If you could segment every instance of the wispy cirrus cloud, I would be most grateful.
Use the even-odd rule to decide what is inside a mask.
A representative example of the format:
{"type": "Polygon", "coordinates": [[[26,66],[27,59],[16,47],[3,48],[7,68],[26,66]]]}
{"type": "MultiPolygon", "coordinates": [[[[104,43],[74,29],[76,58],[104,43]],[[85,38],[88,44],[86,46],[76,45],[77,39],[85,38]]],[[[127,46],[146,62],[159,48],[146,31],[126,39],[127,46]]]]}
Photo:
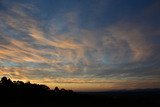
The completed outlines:
{"type": "MultiPolygon", "coordinates": [[[[87,24],[86,20],[92,16],[98,17],[97,14],[101,15],[107,11],[109,15],[109,9],[101,13],[97,13],[97,11],[101,11],[105,8],[97,8],[100,10],[92,10],[89,17],[86,15],[82,19],[83,12],[82,12],[76,8],[65,11],[61,11],[54,13],[45,11],[45,7],[41,6],[38,2],[25,3],[16,1],[10,3],[7,1],[1,1],[4,8],[0,9],[0,65],[0,75],[2,76],[6,75],[14,79],[30,80],[37,83],[44,83],[50,85],[50,86],[64,84],[69,84],[64,87],[73,87],[77,90],[75,86],[79,85],[82,89],[93,88],[90,84],[97,84],[94,86],[100,89],[113,89],[117,88],[120,89],[131,85],[131,88],[139,88],[143,84],[149,82],[154,84],[159,87],[159,80],[158,78],[160,74],[158,73],[159,67],[159,55],[157,50],[159,47],[159,28],[154,26],[147,27],[140,23],[134,23],[137,19],[129,22],[124,20],[125,16],[115,21],[115,23],[104,25],[100,28],[96,27],[96,23],[101,23],[93,19],[90,22],[94,21],[94,27],[89,28],[89,21],[87,24]],[[84,27],[84,23],[81,25],[82,22],[86,22],[84,27]],[[73,83],[74,85],[68,85],[73,83]],[[156,42],[156,38],[158,38],[156,42]]],[[[151,85],[146,85],[144,87],[148,87],[151,85]]]]}

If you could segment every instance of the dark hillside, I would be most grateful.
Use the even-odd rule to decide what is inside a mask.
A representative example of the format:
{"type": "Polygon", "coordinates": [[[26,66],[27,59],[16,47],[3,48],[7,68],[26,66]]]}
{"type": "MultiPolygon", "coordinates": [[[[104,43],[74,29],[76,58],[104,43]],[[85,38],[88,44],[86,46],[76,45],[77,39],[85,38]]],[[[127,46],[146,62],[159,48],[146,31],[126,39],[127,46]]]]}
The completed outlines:
{"type": "Polygon", "coordinates": [[[130,106],[139,107],[143,107],[147,106],[154,107],[160,107],[160,90],[158,89],[150,89],[140,90],[124,91],[120,91],[100,92],[88,92],[78,93],[74,92],[71,90],[60,89],[56,86],[54,90],[51,90],[48,86],[44,85],[34,84],[29,83],[31,82],[25,83],[21,81],[10,81],[12,80],[5,78],[7,77],[3,77],[0,82],[0,95],[1,99],[0,103],[0,107],[57,107],[61,107],[59,106],[66,107],[72,106],[77,107],[77,106],[84,107],[108,107],[119,106],[123,106],[132,107],[130,106]]]}

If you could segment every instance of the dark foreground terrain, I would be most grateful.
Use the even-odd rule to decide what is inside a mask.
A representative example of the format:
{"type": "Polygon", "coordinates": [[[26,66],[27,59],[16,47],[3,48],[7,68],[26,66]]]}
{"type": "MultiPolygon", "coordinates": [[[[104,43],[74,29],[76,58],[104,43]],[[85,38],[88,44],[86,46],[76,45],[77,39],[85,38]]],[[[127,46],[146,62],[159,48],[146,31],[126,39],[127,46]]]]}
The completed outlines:
{"type": "Polygon", "coordinates": [[[3,77],[0,82],[0,107],[72,107],[70,106],[79,107],[114,107],[112,106],[121,107],[125,107],[123,106],[130,107],[146,107],[144,106],[151,107],[160,107],[160,89],[148,89],[140,90],[124,91],[120,91],[100,92],[82,92],[76,93],[71,90],[59,89],[57,86],[54,90],[50,90],[49,87],[45,86],[46,85],[31,84],[30,82],[26,83],[24,83],[21,81],[13,81],[13,82],[5,77],[3,77]]]}

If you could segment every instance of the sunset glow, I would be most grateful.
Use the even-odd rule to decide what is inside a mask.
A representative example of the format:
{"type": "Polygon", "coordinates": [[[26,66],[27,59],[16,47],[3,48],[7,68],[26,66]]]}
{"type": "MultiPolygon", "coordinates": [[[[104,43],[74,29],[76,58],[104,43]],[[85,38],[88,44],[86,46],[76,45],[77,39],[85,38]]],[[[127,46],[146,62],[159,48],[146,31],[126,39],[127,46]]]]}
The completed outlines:
{"type": "Polygon", "coordinates": [[[29,81],[40,84],[45,84],[52,88],[56,86],[77,91],[97,91],[112,90],[127,89],[160,88],[160,56],[159,52],[160,46],[160,0],[78,0],[0,0],[0,77],[6,76],[15,80],[29,81]]]}

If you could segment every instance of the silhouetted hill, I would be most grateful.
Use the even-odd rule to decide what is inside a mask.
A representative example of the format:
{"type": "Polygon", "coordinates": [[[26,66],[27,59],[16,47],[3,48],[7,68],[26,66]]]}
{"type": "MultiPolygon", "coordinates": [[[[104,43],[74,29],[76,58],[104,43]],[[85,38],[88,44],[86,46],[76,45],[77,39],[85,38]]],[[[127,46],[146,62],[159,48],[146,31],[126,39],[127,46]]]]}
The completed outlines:
{"type": "Polygon", "coordinates": [[[115,106],[138,107],[150,106],[151,107],[160,107],[160,89],[153,89],[133,90],[128,91],[126,90],[115,91],[99,92],[74,92],[71,90],[60,89],[56,86],[54,90],[51,90],[48,86],[44,85],[37,84],[33,84],[29,82],[25,83],[21,81],[13,81],[5,77],[3,77],[0,82],[0,107],[57,107],[72,107],[70,106],[79,107],[111,107],[115,106]]]}

